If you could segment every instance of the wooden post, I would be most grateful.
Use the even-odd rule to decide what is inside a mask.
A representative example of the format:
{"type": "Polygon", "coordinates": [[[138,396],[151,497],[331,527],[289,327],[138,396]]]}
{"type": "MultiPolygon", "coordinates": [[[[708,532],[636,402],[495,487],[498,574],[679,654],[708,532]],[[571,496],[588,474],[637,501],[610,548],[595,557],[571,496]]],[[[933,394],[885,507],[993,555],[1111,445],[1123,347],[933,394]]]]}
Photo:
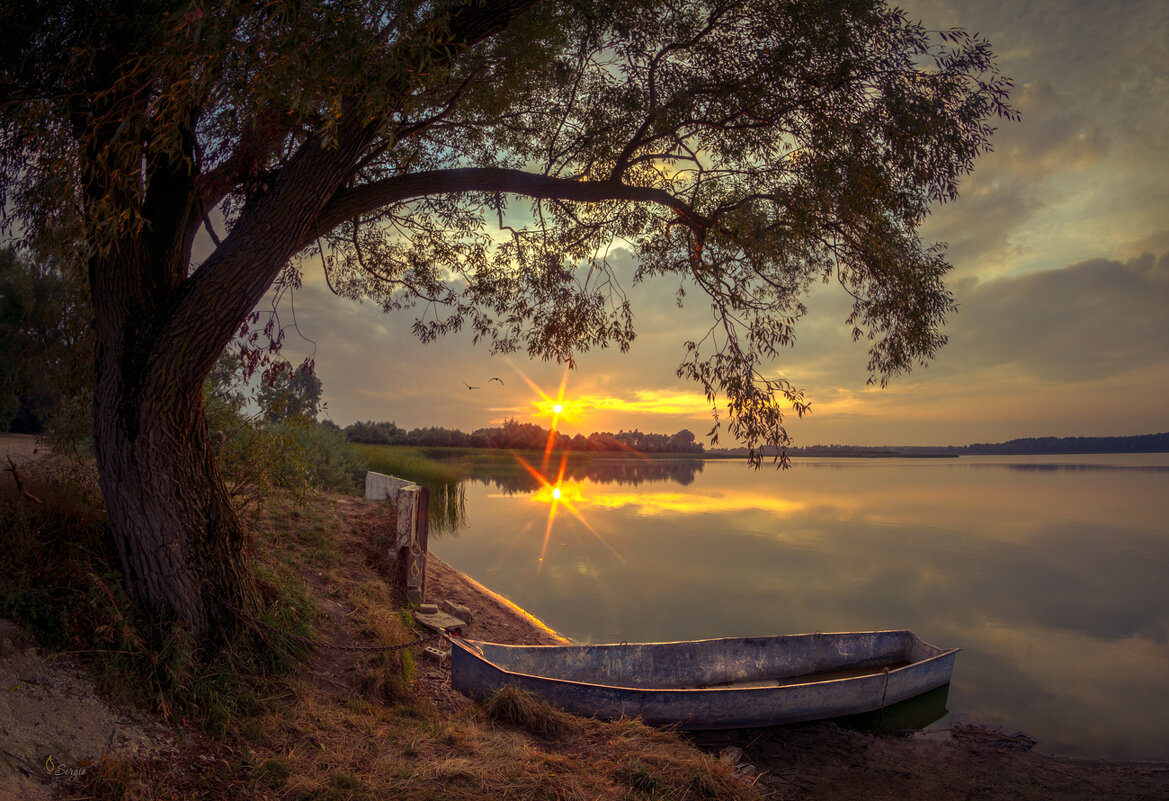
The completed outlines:
{"type": "Polygon", "coordinates": [[[377,500],[394,498],[396,510],[396,519],[389,550],[392,567],[394,589],[412,603],[421,603],[425,596],[425,568],[428,543],[428,529],[430,490],[402,479],[370,472],[366,478],[366,497],[377,500]]]}
{"type": "MultiPolygon", "coordinates": [[[[425,579],[426,555],[428,546],[429,488],[417,486],[412,488],[417,491],[414,495],[414,510],[411,540],[407,545],[406,558],[406,567],[405,592],[408,602],[421,604],[425,596],[425,579]]],[[[399,495],[406,491],[400,490],[399,495]]]]}

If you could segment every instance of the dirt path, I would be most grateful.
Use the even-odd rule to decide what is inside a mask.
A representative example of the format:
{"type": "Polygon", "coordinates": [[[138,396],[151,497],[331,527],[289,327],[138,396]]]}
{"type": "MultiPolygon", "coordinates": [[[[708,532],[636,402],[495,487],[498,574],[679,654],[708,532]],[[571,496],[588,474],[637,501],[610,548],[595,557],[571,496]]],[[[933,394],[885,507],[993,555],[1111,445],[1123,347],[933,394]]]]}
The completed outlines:
{"type": "Polygon", "coordinates": [[[48,450],[47,446],[39,442],[37,435],[2,433],[0,437],[0,462],[5,462],[9,455],[18,466],[23,463],[47,454],[48,450]]]}
{"type": "Polygon", "coordinates": [[[165,729],[150,721],[112,708],[96,694],[91,678],[68,655],[40,653],[14,623],[0,618],[0,801],[38,801],[51,798],[55,792],[70,789],[84,773],[106,756],[148,756],[168,748],[171,740],[165,729]]]}

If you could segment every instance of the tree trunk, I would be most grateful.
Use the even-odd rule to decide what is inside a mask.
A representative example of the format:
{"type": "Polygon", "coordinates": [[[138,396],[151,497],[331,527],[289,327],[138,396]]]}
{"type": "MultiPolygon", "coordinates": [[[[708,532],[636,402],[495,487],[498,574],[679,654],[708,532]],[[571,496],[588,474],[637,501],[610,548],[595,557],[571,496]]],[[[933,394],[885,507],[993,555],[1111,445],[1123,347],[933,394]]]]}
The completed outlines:
{"type": "MultiPolygon", "coordinates": [[[[93,58],[91,91],[77,93],[70,119],[78,143],[89,244],[89,277],[95,322],[94,438],[100,484],[128,593],[159,617],[183,620],[198,636],[213,635],[234,618],[230,608],[256,609],[256,590],[243,530],[212,457],[202,403],[202,384],[222,350],[292,256],[330,229],[321,222],[328,200],[350,180],[373,142],[386,134],[383,118],[370,119],[364,103],[347,101],[336,125],[303,141],[294,154],[260,182],[256,173],[283,144],[281,132],[254,154],[244,145],[221,165],[223,175],[198,175],[196,131],[202,105],[219,98],[192,95],[176,140],[168,126],[182,116],[159,112],[172,107],[152,99],[170,70],[126,70],[147,51],[140,19],[114,15],[93,58]],[[204,213],[221,202],[228,191],[244,193],[248,196],[226,239],[190,274],[191,244],[204,213]]],[[[418,44],[419,63],[447,65],[460,51],[504,29],[537,0],[495,0],[455,7],[448,18],[450,36],[418,44]]],[[[399,77],[369,90],[404,99],[418,90],[416,72],[406,69],[399,77]]]]}
{"type": "Polygon", "coordinates": [[[94,440],[100,484],[128,592],[155,616],[182,620],[196,635],[212,637],[231,628],[231,607],[253,611],[256,607],[255,585],[242,526],[213,460],[204,416],[201,392],[157,381],[127,365],[136,361],[113,343],[99,343],[94,415],[94,440]]]}

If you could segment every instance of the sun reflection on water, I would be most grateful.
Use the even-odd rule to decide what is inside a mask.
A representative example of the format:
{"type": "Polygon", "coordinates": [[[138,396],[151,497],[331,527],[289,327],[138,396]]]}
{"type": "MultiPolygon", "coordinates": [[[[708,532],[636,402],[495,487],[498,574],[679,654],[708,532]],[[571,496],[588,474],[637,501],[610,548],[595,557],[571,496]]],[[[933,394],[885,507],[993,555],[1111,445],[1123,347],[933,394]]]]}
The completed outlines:
{"type": "Polygon", "coordinates": [[[558,511],[561,505],[571,514],[608,549],[624,563],[625,558],[585,518],[578,507],[587,502],[581,489],[581,484],[573,480],[565,480],[568,454],[561,454],[561,459],[555,480],[551,480],[525,460],[521,455],[514,454],[516,459],[539,483],[539,489],[530,496],[532,501],[548,505],[548,514],[538,562],[541,566],[544,561],[558,511]]]}

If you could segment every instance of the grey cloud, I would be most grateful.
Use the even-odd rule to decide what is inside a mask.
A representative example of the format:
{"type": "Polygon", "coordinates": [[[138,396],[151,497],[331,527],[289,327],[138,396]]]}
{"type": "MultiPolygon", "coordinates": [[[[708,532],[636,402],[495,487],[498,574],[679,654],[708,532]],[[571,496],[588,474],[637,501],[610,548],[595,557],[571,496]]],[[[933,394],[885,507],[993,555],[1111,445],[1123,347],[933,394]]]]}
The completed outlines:
{"type": "Polygon", "coordinates": [[[1088,115],[1067,92],[1061,92],[1049,78],[1042,78],[1025,84],[1017,89],[1012,99],[1023,116],[1019,124],[1002,126],[995,138],[996,157],[989,159],[993,168],[1010,170],[1013,174],[1037,177],[1055,172],[1086,167],[1105,155],[1108,143],[1099,118],[1088,115]]]}
{"type": "Polygon", "coordinates": [[[1133,255],[1137,255],[1145,253],[1164,253],[1169,250],[1169,229],[1165,229],[1149,235],[1138,240],[1128,248],[1129,252],[1133,255]]]}
{"type": "MultiPolygon", "coordinates": [[[[1151,225],[1164,210],[1166,128],[1169,124],[1169,47],[1169,5],[1159,0],[1079,0],[1057,3],[992,0],[976,4],[947,0],[914,0],[908,3],[910,16],[935,29],[955,25],[985,34],[1000,57],[1000,67],[1017,82],[1011,101],[1023,112],[1021,123],[1000,123],[992,141],[995,151],[983,156],[961,188],[962,196],[956,203],[939,207],[926,229],[932,239],[951,242],[951,259],[960,274],[996,269],[1023,260],[1031,261],[1030,268],[1060,266],[1077,257],[1059,244],[1075,240],[1079,230],[1071,220],[1090,215],[1099,240],[1110,230],[1151,225]],[[1051,238],[1058,228],[1064,235],[1051,238]]],[[[1109,252],[1120,243],[1101,242],[1109,252]]]]}
{"type": "Polygon", "coordinates": [[[1082,171],[1111,156],[1109,141],[1097,118],[1084,113],[1069,94],[1058,90],[1051,81],[1043,78],[1018,88],[1013,99],[1023,115],[1021,122],[1003,125],[993,138],[994,151],[983,156],[961,186],[961,196],[956,202],[936,206],[923,231],[929,239],[949,243],[948,258],[961,276],[1016,257],[1015,240],[1064,198],[1052,190],[1050,180],[1061,180],[1068,174],[1082,171]]]}
{"type": "Polygon", "coordinates": [[[951,346],[941,362],[956,370],[1013,364],[1042,379],[1053,381],[1106,377],[1134,368],[1169,360],[1169,314],[1169,252],[1157,259],[1148,253],[1125,262],[1096,259],[1076,263],[1064,269],[993,279],[980,284],[970,280],[959,282],[954,290],[962,306],[949,329],[951,346]]]}
{"type": "MultiPolygon", "coordinates": [[[[950,284],[960,307],[943,328],[950,341],[926,371],[915,371],[913,379],[900,379],[895,383],[943,380],[976,381],[988,371],[1011,365],[1047,382],[1109,377],[1131,369],[1169,361],[1169,251],[1158,259],[1148,252],[1127,261],[1091,259],[1056,270],[984,280],[961,279],[950,284]]],[[[812,402],[830,397],[832,387],[860,388],[866,381],[867,342],[853,343],[841,322],[850,308],[846,294],[823,286],[809,300],[810,314],[800,327],[800,342],[776,368],[809,391],[812,402]]]]}
{"type": "Polygon", "coordinates": [[[1012,248],[1012,235],[1033,221],[1045,204],[1032,184],[1014,175],[1008,170],[983,170],[981,164],[977,171],[963,183],[958,201],[936,207],[931,217],[923,227],[923,236],[929,241],[943,242],[948,245],[947,258],[959,275],[984,270],[990,262],[1000,263],[1008,258],[1012,248]]]}

